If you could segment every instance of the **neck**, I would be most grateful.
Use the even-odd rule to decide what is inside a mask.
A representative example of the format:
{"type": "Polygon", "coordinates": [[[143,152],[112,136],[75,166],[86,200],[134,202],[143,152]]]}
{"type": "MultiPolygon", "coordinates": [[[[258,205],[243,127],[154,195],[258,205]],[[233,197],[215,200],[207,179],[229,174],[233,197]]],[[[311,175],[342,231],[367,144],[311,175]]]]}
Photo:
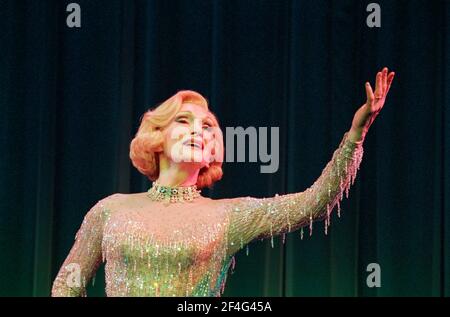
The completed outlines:
{"type": "Polygon", "coordinates": [[[165,155],[161,153],[159,157],[159,164],[160,172],[157,181],[160,185],[173,187],[178,186],[191,186],[196,184],[200,168],[197,164],[195,164],[184,162],[176,163],[168,159],[165,155]]]}

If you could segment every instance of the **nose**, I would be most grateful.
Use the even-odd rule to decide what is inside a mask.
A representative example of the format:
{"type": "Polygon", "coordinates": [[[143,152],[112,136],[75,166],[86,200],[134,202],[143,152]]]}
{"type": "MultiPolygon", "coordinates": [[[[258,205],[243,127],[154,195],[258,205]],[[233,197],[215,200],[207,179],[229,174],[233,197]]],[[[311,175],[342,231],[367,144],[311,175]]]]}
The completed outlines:
{"type": "Polygon", "coordinates": [[[202,137],[202,127],[201,120],[199,123],[198,120],[194,120],[193,124],[191,126],[191,136],[195,137],[196,136],[202,137]]]}

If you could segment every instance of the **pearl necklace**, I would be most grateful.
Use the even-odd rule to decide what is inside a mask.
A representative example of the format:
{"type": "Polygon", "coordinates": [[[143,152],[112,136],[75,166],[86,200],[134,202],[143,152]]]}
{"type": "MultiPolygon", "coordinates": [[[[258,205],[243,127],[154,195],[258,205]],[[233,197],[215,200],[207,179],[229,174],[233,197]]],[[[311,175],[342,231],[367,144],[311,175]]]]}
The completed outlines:
{"type": "Polygon", "coordinates": [[[197,189],[196,185],[186,186],[165,186],[161,185],[156,181],[154,181],[151,188],[148,190],[147,195],[151,200],[156,201],[162,201],[174,203],[177,202],[183,202],[187,201],[190,202],[201,195],[200,194],[201,191],[197,189]]]}

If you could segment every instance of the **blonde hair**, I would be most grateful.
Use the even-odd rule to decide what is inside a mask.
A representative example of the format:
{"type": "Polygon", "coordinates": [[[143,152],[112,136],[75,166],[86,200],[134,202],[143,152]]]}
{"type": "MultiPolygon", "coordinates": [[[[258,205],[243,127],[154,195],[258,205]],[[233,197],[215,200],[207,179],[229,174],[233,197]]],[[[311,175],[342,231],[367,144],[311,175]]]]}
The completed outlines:
{"type": "MultiPolygon", "coordinates": [[[[215,126],[219,127],[217,119],[209,110],[208,105],[208,101],[200,94],[194,91],[188,90],[184,90],[178,92],[155,108],[145,112],[141,118],[141,124],[135,136],[130,144],[130,151],[129,155],[133,165],[143,174],[153,181],[157,179],[159,175],[159,157],[156,149],[160,148],[164,141],[162,130],[171,123],[181,108],[183,103],[192,103],[200,106],[207,110],[211,113],[215,126]]],[[[198,188],[209,187],[215,182],[221,179],[223,174],[222,167],[222,160],[210,162],[209,167],[203,167],[199,173],[196,184],[198,188]]],[[[223,140],[218,140],[222,146],[223,148],[223,140]]]]}

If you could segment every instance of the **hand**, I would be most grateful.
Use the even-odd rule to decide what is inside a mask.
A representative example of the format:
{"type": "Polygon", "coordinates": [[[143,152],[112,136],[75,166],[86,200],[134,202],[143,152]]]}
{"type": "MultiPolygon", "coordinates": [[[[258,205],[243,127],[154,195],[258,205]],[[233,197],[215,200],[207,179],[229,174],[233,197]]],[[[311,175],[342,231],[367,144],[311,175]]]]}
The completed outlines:
{"type": "Polygon", "coordinates": [[[395,73],[393,72],[388,73],[388,69],[386,66],[382,71],[377,73],[375,92],[373,92],[370,83],[366,82],[365,86],[366,90],[367,102],[358,109],[354,116],[351,129],[348,136],[354,141],[360,141],[364,140],[365,136],[371,125],[383,107],[385,102],[385,100],[391,86],[395,73]]]}

